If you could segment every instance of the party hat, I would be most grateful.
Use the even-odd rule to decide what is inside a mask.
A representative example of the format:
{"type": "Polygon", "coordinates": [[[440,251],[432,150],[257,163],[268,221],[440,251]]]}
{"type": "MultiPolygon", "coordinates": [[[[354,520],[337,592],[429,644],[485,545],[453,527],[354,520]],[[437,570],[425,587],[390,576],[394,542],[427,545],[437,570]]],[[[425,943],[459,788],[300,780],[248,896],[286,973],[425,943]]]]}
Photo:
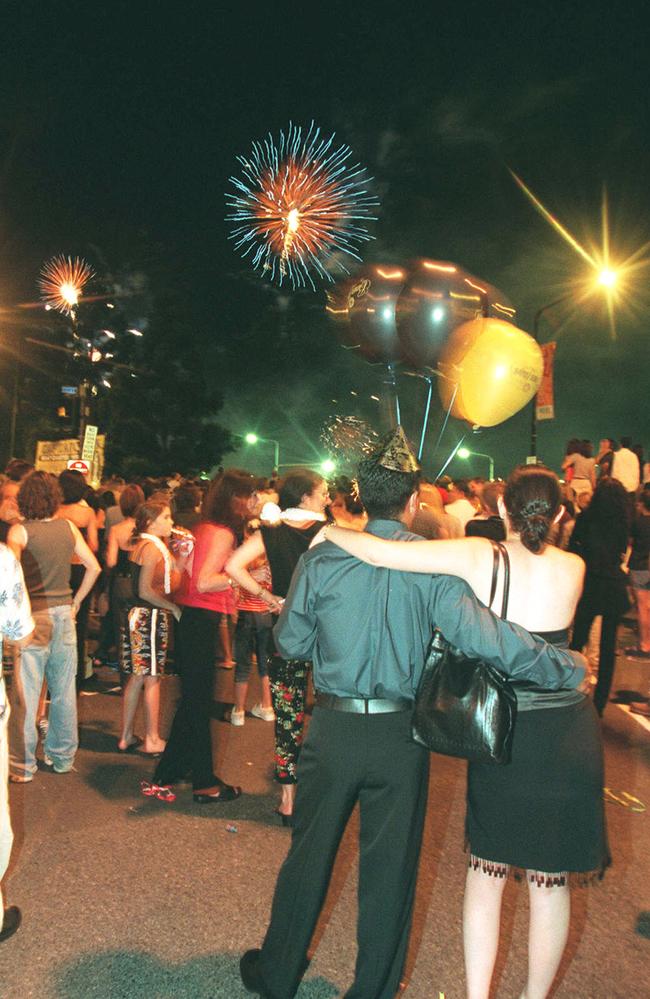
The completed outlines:
{"type": "Polygon", "coordinates": [[[413,473],[420,470],[420,465],[401,425],[386,435],[369,457],[369,460],[388,470],[404,473],[413,473]]]}

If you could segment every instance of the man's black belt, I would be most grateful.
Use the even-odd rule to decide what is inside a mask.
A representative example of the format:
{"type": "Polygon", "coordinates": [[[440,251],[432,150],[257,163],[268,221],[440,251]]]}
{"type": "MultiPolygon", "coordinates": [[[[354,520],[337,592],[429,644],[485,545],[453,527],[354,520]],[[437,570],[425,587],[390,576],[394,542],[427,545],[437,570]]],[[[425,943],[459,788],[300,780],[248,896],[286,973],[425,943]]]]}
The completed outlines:
{"type": "Polygon", "coordinates": [[[366,698],[344,697],[317,692],[315,700],[318,707],[349,713],[362,714],[377,714],[402,712],[412,710],[414,701],[406,698],[391,699],[383,698],[366,698]]]}

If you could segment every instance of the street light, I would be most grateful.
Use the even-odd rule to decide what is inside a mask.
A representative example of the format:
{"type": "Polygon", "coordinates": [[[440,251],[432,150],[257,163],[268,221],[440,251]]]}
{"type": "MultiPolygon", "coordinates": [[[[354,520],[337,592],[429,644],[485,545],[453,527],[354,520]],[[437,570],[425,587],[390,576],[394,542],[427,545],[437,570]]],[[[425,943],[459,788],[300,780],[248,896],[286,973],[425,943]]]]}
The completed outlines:
{"type": "Polygon", "coordinates": [[[494,459],[488,454],[469,450],[468,448],[462,447],[456,451],[457,456],[462,459],[467,459],[472,456],[477,456],[486,458],[489,463],[489,475],[490,481],[494,481],[494,459]]]}
{"type": "Polygon", "coordinates": [[[246,443],[250,444],[263,443],[270,443],[274,445],[274,467],[276,471],[279,467],[279,444],[278,440],[261,437],[253,432],[249,432],[244,435],[235,434],[235,436],[242,437],[242,435],[246,443]]]}
{"type": "Polygon", "coordinates": [[[617,272],[609,268],[603,268],[598,275],[598,283],[609,289],[614,288],[617,282],[618,278],[617,272]]]}
{"type": "MultiPolygon", "coordinates": [[[[609,267],[604,267],[596,274],[596,284],[602,288],[609,299],[617,284],[619,275],[617,271],[609,267]]],[[[543,306],[535,314],[533,324],[533,338],[539,344],[539,326],[542,316],[550,310],[574,297],[575,292],[570,292],[543,306]]],[[[536,396],[533,396],[532,404],[530,450],[531,464],[537,464],[537,411],[536,396]]]]}
{"type": "Polygon", "coordinates": [[[320,466],[321,471],[327,475],[333,473],[336,469],[336,463],[331,459],[325,459],[320,466]]]}

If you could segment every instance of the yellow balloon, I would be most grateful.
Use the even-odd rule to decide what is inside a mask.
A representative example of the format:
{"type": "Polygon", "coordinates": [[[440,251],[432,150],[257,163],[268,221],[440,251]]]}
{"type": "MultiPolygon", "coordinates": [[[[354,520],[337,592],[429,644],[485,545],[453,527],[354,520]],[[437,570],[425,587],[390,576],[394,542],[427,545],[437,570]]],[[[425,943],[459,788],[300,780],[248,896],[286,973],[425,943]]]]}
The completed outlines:
{"type": "Polygon", "coordinates": [[[448,408],[453,398],[452,415],[478,426],[490,427],[501,423],[519,411],[536,393],[541,382],[543,371],[543,358],[541,348],[531,336],[509,323],[499,319],[479,318],[462,324],[452,333],[438,362],[439,375],[439,391],[443,405],[448,408]]]}

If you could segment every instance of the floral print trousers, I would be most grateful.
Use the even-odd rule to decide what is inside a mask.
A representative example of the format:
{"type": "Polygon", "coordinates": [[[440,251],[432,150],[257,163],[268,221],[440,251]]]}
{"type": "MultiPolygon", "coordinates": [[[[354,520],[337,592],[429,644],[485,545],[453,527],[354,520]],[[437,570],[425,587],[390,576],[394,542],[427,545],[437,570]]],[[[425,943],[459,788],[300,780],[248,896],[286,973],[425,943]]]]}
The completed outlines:
{"type": "Polygon", "coordinates": [[[275,778],[278,783],[291,784],[296,782],[296,767],[304,735],[305,704],[308,678],[312,663],[300,660],[286,660],[274,655],[269,662],[270,683],[275,716],[275,778]]]}

